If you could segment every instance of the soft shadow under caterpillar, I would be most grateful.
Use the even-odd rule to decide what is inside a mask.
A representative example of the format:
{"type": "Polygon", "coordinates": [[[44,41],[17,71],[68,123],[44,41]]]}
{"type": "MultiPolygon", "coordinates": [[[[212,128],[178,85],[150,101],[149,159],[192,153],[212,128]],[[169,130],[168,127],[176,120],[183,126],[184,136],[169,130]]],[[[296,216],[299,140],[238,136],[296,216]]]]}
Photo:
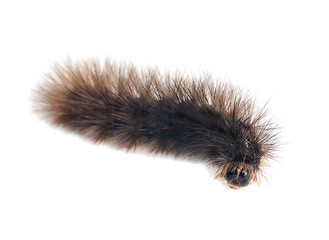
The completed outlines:
{"type": "Polygon", "coordinates": [[[118,65],[108,60],[102,67],[97,60],[73,63],[69,61],[62,65],[57,64],[46,77],[46,81],[39,86],[36,93],[37,108],[50,122],[85,136],[97,142],[108,142],[117,146],[130,149],[142,145],[147,146],[152,151],[199,159],[216,168],[219,177],[223,177],[231,188],[238,188],[246,186],[252,181],[258,182],[259,177],[262,172],[261,168],[268,159],[273,157],[273,153],[276,147],[276,132],[272,122],[264,120],[266,109],[257,110],[253,100],[243,95],[241,91],[226,83],[214,83],[209,76],[193,77],[180,74],[162,74],[156,69],[139,70],[132,65],[123,64],[118,65]]]}

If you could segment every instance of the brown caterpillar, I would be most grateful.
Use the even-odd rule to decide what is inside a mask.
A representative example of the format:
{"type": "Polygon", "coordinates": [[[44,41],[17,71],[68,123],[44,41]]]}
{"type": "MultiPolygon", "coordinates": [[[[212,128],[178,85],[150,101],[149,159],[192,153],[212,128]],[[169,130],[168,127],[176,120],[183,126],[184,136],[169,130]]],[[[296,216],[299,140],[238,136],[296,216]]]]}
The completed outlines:
{"type": "Polygon", "coordinates": [[[37,109],[52,123],[82,135],[86,136],[96,142],[108,142],[117,146],[132,149],[141,145],[146,146],[152,151],[201,160],[217,169],[218,177],[223,177],[231,188],[238,188],[246,186],[252,181],[258,182],[262,169],[268,159],[273,157],[273,153],[276,148],[276,129],[271,122],[263,120],[267,112],[264,108],[257,110],[252,99],[242,94],[240,90],[226,83],[215,83],[209,76],[191,77],[179,73],[173,74],[167,73],[162,75],[156,68],[144,70],[139,70],[132,65],[126,64],[118,65],[108,60],[103,66],[96,60],[90,60],[76,63],[69,61],[63,65],[57,64],[46,77],[46,81],[37,88],[36,95],[37,109]]]}

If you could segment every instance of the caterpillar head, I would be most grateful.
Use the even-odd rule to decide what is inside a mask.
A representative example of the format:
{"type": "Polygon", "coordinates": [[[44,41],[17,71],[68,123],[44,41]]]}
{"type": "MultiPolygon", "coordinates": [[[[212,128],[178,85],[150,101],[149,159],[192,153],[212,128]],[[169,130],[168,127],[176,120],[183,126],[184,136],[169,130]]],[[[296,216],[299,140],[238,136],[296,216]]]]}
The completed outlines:
{"type": "Polygon", "coordinates": [[[217,165],[220,168],[218,169],[220,173],[218,176],[223,178],[230,188],[237,189],[242,188],[248,185],[253,181],[258,182],[258,178],[261,171],[260,167],[263,163],[264,158],[265,154],[263,145],[258,142],[254,136],[250,133],[244,131],[244,135],[237,135],[229,141],[227,141],[227,144],[222,151],[224,153],[222,157],[219,161],[217,165]]]}
{"type": "Polygon", "coordinates": [[[230,188],[235,189],[239,189],[247,186],[253,181],[258,183],[258,176],[260,172],[260,169],[246,164],[244,163],[228,163],[230,164],[225,164],[225,166],[221,169],[220,173],[216,176],[216,178],[220,177],[224,178],[225,183],[227,183],[230,188]]]}
{"type": "Polygon", "coordinates": [[[258,183],[258,175],[260,174],[260,170],[251,166],[247,166],[241,165],[234,168],[232,168],[226,171],[223,177],[225,182],[227,183],[229,187],[233,189],[237,189],[242,188],[247,186],[253,181],[258,183]]]}
{"type": "Polygon", "coordinates": [[[241,187],[245,187],[245,186],[249,185],[250,179],[250,171],[245,169],[239,171],[238,169],[234,169],[236,170],[231,170],[227,171],[224,177],[225,181],[227,182],[229,187],[232,188],[237,189],[241,187]]]}
{"type": "Polygon", "coordinates": [[[225,159],[225,163],[222,169],[221,174],[224,179],[228,184],[230,188],[238,189],[242,187],[249,185],[249,183],[253,181],[258,182],[258,176],[260,172],[261,159],[263,158],[263,154],[259,144],[255,143],[250,144],[245,143],[243,144],[237,144],[229,154],[228,152],[225,159]]]}
{"type": "Polygon", "coordinates": [[[258,144],[254,143],[255,144],[246,144],[240,145],[234,149],[232,153],[228,154],[227,163],[223,166],[227,166],[223,170],[223,177],[227,182],[229,187],[236,189],[247,186],[252,181],[258,182],[257,177],[259,174],[262,155],[260,150],[258,144]]]}

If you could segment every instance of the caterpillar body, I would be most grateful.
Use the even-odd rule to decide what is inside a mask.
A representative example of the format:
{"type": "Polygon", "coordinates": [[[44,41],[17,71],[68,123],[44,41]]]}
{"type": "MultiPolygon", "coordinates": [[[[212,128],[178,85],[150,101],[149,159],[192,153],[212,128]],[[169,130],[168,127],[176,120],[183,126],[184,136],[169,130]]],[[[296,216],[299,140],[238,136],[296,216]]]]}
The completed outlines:
{"type": "Polygon", "coordinates": [[[217,169],[217,177],[221,177],[227,182],[229,187],[237,189],[246,186],[253,181],[258,182],[259,176],[263,174],[262,168],[272,156],[276,148],[276,127],[269,121],[265,120],[267,112],[266,108],[256,109],[254,100],[245,95],[237,88],[227,83],[220,83],[212,80],[207,74],[199,77],[183,75],[178,72],[174,74],[161,74],[155,67],[142,70],[130,64],[117,64],[108,60],[102,65],[96,60],[87,60],[74,63],[70,61],[55,65],[51,72],[46,75],[46,80],[38,86],[36,93],[37,108],[49,122],[87,137],[96,142],[104,142],[127,149],[134,149],[139,146],[145,146],[151,151],[179,156],[189,159],[198,159],[217,169]]]}

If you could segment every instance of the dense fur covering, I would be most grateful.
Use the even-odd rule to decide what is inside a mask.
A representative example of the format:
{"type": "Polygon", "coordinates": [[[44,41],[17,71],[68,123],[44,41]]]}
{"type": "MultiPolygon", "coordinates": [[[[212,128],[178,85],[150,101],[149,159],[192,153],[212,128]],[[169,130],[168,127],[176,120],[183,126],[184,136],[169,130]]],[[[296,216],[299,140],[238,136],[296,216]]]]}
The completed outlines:
{"type": "Polygon", "coordinates": [[[199,159],[217,168],[219,177],[224,177],[228,182],[230,187],[238,188],[248,185],[251,180],[257,181],[261,168],[266,159],[273,157],[276,139],[275,129],[269,121],[263,121],[267,110],[257,110],[253,100],[243,95],[241,91],[228,84],[214,82],[209,76],[195,77],[188,76],[178,73],[161,75],[157,69],[140,70],[132,65],[124,64],[118,65],[108,60],[102,66],[96,59],[74,63],[67,61],[64,65],[57,64],[46,77],[46,81],[39,86],[37,92],[37,108],[50,122],[87,137],[97,142],[108,142],[117,146],[132,149],[141,145],[147,146],[152,151],[167,153],[188,158],[199,159]]]}

